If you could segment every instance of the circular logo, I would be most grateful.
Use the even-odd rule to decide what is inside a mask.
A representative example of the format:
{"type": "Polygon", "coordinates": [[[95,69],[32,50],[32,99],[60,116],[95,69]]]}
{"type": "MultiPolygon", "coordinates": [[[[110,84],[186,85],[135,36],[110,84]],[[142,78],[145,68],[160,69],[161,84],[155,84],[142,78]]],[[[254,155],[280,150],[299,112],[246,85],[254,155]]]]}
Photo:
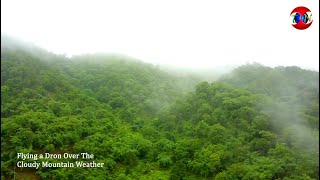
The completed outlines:
{"type": "Polygon", "coordinates": [[[295,7],[297,8],[293,9],[290,15],[292,20],[292,26],[296,28],[297,29],[302,30],[307,29],[311,25],[313,21],[312,19],[312,15],[311,11],[307,8],[302,6],[298,7],[295,7]]]}

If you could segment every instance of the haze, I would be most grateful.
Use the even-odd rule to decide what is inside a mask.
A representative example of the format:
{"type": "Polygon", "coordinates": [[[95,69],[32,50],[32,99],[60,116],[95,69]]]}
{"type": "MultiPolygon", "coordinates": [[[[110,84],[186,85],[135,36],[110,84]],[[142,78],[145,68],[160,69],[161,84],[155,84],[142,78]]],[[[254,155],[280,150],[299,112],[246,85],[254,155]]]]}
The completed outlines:
{"type": "Polygon", "coordinates": [[[14,0],[3,0],[1,4],[1,31],[6,34],[14,36],[33,43],[50,51],[59,54],[65,54],[69,56],[87,53],[101,52],[122,54],[137,58],[150,63],[188,68],[206,68],[233,65],[238,65],[250,62],[257,62],[271,67],[280,65],[287,66],[299,66],[306,69],[319,70],[319,1],[274,1],[220,1],[216,2],[210,1],[187,1],[183,0],[175,1],[150,1],[146,0],[126,1],[122,0],[114,1],[98,1],[92,0],[88,1],[70,0],[66,1],[58,0],[53,1],[37,0],[22,1],[14,0]],[[314,21],[310,28],[302,31],[294,29],[290,23],[290,12],[296,7],[302,5],[308,7],[312,12],[314,21]]]}

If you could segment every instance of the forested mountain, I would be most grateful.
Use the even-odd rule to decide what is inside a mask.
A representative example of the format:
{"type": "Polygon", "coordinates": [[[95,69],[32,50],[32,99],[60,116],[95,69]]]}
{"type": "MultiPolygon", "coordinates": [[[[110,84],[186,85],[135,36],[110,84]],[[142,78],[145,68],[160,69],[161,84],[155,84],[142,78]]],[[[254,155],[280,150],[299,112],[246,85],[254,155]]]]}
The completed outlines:
{"type": "MultiPolygon", "coordinates": [[[[203,81],[196,76],[177,76],[166,72],[153,65],[128,57],[118,55],[90,54],[68,58],[62,55],[56,55],[28,44],[17,41],[7,37],[2,37],[1,44],[1,175],[3,179],[181,179],[319,179],[319,73],[297,67],[280,67],[272,68],[257,64],[250,64],[238,67],[215,82],[203,81]],[[102,168],[59,167],[19,168],[17,153],[41,154],[45,153],[58,154],[78,154],[83,152],[94,154],[94,161],[104,163],[102,168]]],[[[46,161],[53,162],[75,162],[77,159],[38,159],[37,162],[46,161]]],[[[24,162],[34,162],[34,159],[28,159],[24,162]]]]}
{"type": "Polygon", "coordinates": [[[280,101],[285,101],[291,98],[295,97],[303,101],[304,99],[306,104],[310,100],[314,100],[319,99],[319,73],[317,72],[307,70],[294,66],[289,67],[285,67],[281,66],[273,68],[263,66],[259,64],[255,63],[244,66],[239,67],[233,70],[233,72],[226,75],[219,80],[224,82],[229,83],[237,87],[244,88],[255,93],[262,93],[272,97],[279,98],[280,101]]]}

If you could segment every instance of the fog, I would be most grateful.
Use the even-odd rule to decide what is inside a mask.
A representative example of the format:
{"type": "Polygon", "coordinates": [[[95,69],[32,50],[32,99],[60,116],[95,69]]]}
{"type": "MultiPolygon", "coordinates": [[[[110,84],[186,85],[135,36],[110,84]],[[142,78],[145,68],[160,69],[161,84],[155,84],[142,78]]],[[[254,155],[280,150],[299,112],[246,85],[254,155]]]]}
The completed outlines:
{"type": "MultiPolygon", "coordinates": [[[[274,1],[261,2],[251,1],[232,2],[228,1],[219,2],[203,1],[165,1],[151,2],[142,0],[134,1],[42,1],[33,0],[29,1],[4,0],[1,7],[1,16],[2,34],[11,36],[27,42],[19,45],[30,50],[37,49],[31,43],[55,54],[61,54],[74,60],[79,55],[98,53],[105,57],[143,61],[154,65],[158,68],[170,74],[188,79],[178,82],[177,86],[189,91],[193,90],[196,83],[204,80],[212,82],[217,81],[222,75],[230,73],[233,69],[243,64],[258,63],[269,67],[284,66],[298,66],[306,69],[319,71],[319,25],[316,20],[307,30],[299,31],[291,27],[289,14],[294,7],[301,5],[291,1],[278,2],[274,1]]],[[[298,112],[302,109],[288,105],[276,106],[272,103],[263,110],[269,114],[273,126],[281,131],[285,130],[289,136],[296,140],[296,146],[314,149],[318,147],[319,137],[307,126],[304,118],[298,112]]],[[[303,4],[311,9],[314,19],[319,17],[318,1],[304,1],[303,4]]],[[[279,94],[295,97],[299,95],[294,87],[288,87],[285,92],[279,94]]],[[[41,56],[40,51],[36,50],[33,54],[41,56]]],[[[18,44],[5,44],[9,47],[18,44]]],[[[156,105],[153,109],[159,109],[156,105]]]]}
{"type": "Polygon", "coordinates": [[[277,132],[281,132],[278,138],[281,141],[286,143],[290,146],[292,146],[301,151],[311,151],[318,152],[319,144],[319,131],[310,125],[307,120],[306,116],[302,112],[306,110],[294,105],[290,105],[289,103],[279,103],[279,101],[277,105],[274,99],[270,104],[264,107],[263,111],[270,117],[270,121],[273,128],[277,132]]]}
{"type": "Polygon", "coordinates": [[[41,47],[57,54],[65,54],[69,57],[75,55],[99,52],[121,54],[143,60],[143,61],[162,66],[168,66],[201,71],[212,68],[234,66],[252,62],[256,62],[272,67],[280,65],[287,66],[296,66],[318,71],[319,63],[319,25],[316,19],[308,30],[300,31],[291,26],[290,13],[294,8],[303,4],[311,10],[315,19],[319,17],[319,1],[310,1],[304,0],[298,3],[294,1],[267,1],[263,2],[251,1],[221,1],[217,2],[209,1],[163,1],[151,2],[146,0],[130,1],[98,1],[94,0],[86,1],[80,1],[70,0],[66,1],[58,0],[54,1],[40,0],[21,1],[17,0],[3,0],[1,8],[1,32],[32,42],[41,47]]]}

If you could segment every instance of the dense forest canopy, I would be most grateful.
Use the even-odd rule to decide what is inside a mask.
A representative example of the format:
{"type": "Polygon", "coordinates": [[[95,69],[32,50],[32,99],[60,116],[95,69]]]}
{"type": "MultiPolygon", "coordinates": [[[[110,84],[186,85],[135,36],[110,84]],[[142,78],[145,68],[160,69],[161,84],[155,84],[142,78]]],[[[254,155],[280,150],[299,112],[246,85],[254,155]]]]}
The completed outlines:
{"type": "MultiPolygon", "coordinates": [[[[199,76],[188,75],[178,76],[164,71],[158,67],[132,58],[118,55],[92,54],[75,56],[70,58],[48,52],[37,47],[2,36],[1,43],[1,179],[89,179],[218,179],[319,179],[319,72],[302,69],[298,67],[267,67],[260,64],[249,64],[238,67],[214,81],[206,81],[199,76]],[[94,155],[94,161],[105,163],[102,168],[59,167],[19,168],[16,165],[18,161],[17,153],[34,154],[47,153],[58,154],[67,153],[74,154],[86,152],[94,155]]],[[[51,163],[63,161],[60,159],[50,159],[51,163]]],[[[25,162],[33,162],[32,159],[25,162]]]]}

